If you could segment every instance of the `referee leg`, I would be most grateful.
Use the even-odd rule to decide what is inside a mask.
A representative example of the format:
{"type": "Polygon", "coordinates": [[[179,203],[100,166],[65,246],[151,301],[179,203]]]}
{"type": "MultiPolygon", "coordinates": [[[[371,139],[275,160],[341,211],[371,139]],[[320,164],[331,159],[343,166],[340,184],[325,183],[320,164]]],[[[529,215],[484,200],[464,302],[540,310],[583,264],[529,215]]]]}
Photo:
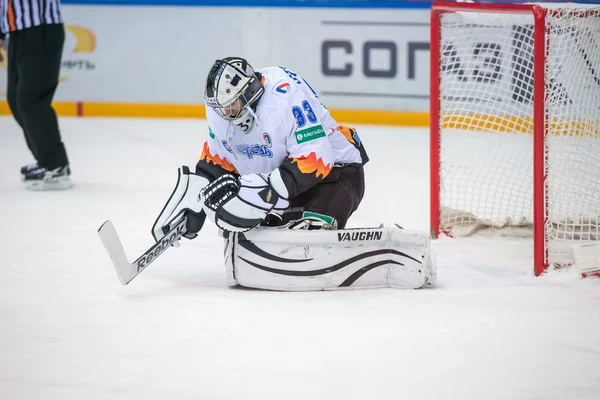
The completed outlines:
{"type": "Polygon", "coordinates": [[[65,148],[61,138],[56,114],[51,104],[58,84],[60,67],[65,36],[63,24],[53,24],[29,28],[19,32],[16,36],[16,43],[9,41],[9,47],[15,46],[16,58],[16,96],[17,122],[20,119],[29,146],[37,160],[39,165],[49,170],[68,165],[68,160],[65,148]]]}

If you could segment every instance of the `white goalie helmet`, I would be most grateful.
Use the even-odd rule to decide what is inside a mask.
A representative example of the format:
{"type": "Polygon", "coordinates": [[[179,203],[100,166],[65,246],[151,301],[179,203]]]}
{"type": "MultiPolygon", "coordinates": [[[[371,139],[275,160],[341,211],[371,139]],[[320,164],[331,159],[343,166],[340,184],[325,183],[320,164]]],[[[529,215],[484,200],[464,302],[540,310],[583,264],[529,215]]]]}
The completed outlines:
{"type": "Polygon", "coordinates": [[[221,117],[240,127],[245,132],[249,131],[254,121],[254,109],[264,90],[261,80],[247,61],[240,57],[229,57],[215,61],[210,70],[206,82],[204,95],[206,104],[210,107],[221,117]]]}

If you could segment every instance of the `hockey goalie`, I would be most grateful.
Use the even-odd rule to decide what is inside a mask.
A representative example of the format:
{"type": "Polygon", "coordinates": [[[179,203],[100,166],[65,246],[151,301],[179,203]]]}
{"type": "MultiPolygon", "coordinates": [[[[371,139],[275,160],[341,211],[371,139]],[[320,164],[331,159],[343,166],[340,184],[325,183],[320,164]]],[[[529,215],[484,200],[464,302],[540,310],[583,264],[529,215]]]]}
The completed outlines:
{"type": "Polygon", "coordinates": [[[271,67],[254,70],[246,60],[239,57],[228,57],[215,62],[208,74],[204,92],[209,132],[194,173],[187,167],[180,168],[176,187],[155,222],[151,232],[158,243],[177,224],[185,218],[185,238],[194,239],[207,219],[218,227],[225,240],[225,262],[228,285],[254,288],[297,291],[390,287],[415,289],[436,284],[436,266],[428,235],[392,227],[344,229],[349,218],[361,202],[365,188],[363,167],[368,161],[367,153],[355,129],[338,125],[308,83],[296,73],[283,67],[271,67]]]}

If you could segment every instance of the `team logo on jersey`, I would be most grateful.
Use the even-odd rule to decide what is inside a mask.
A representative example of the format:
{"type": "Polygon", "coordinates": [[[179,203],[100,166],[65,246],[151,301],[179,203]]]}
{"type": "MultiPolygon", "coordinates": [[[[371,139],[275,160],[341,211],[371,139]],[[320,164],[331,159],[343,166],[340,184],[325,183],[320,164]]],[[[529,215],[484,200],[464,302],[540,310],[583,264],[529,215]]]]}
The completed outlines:
{"type": "Polygon", "coordinates": [[[275,90],[280,93],[286,94],[291,88],[291,85],[288,83],[286,82],[277,86],[275,90]]]}
{"type": "MultiPolygon", "coordinates": [[[[270,149],[272,142],[269,134],[264,132],[263,137],[267,143],[266,145],[253,144],[253,145],[244,144],[236,145],[235,150],[251,159],[256,156],[271,158],[273,157],[273,153],[270,149]]],[[[233,153],[233,149],[226,140],[221,141],[223,146],[229,153],[233,153]]]]}
{"type": "Polygon", "coordinates": [[[272,145],[272,141],[270,135],[266,132],[264,133],[263,134],[263,139],[264,139],[267,146],[268,147],[270,148],[272,145]]]}
{"type": "Polygon", "coordinates": [[[272,152],[267,145],[261,145],[255,144],[253,145],[238,145],[236,148],[237,151],[251,159],[256,156],[271,158],[274,156],[272,152]]]}
{"type": "Polygon", "coordinates": [[[272,91],[272,93],[280,97],[286,98],[296,91],[297,90],[297,86],[295,85],[291,85],[290,82],[286,81],[287,80],[283,80],[279,82],[275,86],[272,91]]]}

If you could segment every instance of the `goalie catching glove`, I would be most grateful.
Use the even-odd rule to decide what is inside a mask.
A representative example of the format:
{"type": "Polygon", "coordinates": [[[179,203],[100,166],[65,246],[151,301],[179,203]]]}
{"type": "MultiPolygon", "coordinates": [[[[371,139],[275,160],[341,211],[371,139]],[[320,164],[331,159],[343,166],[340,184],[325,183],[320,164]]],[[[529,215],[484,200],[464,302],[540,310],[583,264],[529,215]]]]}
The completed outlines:
{"type": "Polygon", "coordinates": [[[221,229],[232,232],[242,232],[247,231],[259,225],[270,212],[285,210],[289,205],[287,198],[287,190],[281,178],[279,170],[275,170],[270,175],[256,174],[243,175],[238,178],[228,174],[221,176],[202,190],[202,196],[204,204],[204,210],[210,219],[221,229]]]}
{"type": "Polygon", "coordinates": [[[195,238],[202,227],[206,216],[221,229],[233,232],[241,232],[249,230],[259,225],[269,213],[275,210],[283,210],[288,207],[287,192],[278,169],[267,176],[256,174],[245,175],[238,178],[229,174],[224,175],[209,183],[209,179],[204,176],[192,173],[186,165],[178,169],[178,178],[176,186],[153,226],[152,231],[153,236],[157,242],[186,216],[186,232],[183,236],[189,239],[195,238]]]}

